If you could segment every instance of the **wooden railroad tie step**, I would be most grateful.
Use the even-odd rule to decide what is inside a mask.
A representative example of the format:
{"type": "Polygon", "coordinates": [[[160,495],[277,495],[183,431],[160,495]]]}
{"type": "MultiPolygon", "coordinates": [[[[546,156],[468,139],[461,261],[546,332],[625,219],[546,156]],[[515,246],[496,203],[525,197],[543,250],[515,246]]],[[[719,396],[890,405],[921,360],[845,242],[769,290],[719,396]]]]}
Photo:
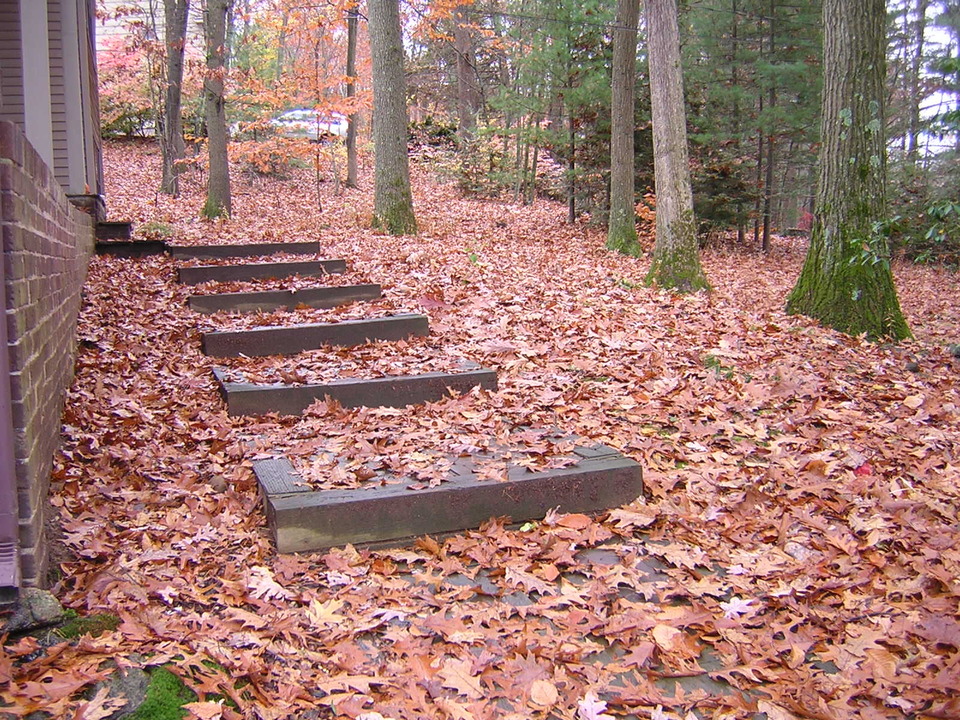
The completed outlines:
{"type": "Polygon", "coordinates": [[[346,262],[341,259],[323,260],[271,263],[255,263],[232,265],[209,265],[181,268],[178,272],[178,280],[184,284],[197,284],[213,280],[218,282],[241,281],[270,278],[284,278],[296,275],[313,277],[346,272],[346,262]]]}
{"type": "Polygon", "coordinates": [[[96,240],[130,240],[132,233],[132,223],[128,221],[105,221],[96,223],[95,234],[96,240]]]}
{"type": "Polygon", "coordinates": [[[478,527],[491,518],[507,516],[515,523],[543,517],[550,509],[559,507],[561,512],[595,513],[631,502],[643,493],[642,470],[636,462],[601,444],[576,447],[577,464],[563,468],[532,472],[522,467],[510,467],[506,480],[482,480],[463,466],[438,486],[412,490],[406,483],[373,483],[367,488],[312,491],[285,458],[258,460],[253,465],[264,499],[267,518],[279,552],[311,551],[351,543],[384,544],[429,534],[455,532],[478,527]]]}
{"type": "Polygon", "coordinates": [[[206,355],[216,357],[235,357],[240,356],[257,357],[294,354],[307,350],[315,350],[327,345],[342,346],[353,346],[379,340],[400,340],[415,336],[425,336],[429,334],[429,323],[426,316],[417,314],[404,314],[372,319],[353,320],[334,323],[325,323],[255,328],[249,330],[208,332],[202,334],[202,348],[206,355]]]}
{"type": "Polygon", "coordinates": [[[402,407],[436,401],[455,393],[464,393],[477,386],[493,391],[497,390],[497,377],[494,371],[470,364],[474,366],[452,373],[435,372],[418,375],[391,376],[372,379],[340,379],[321,384],[288,385],[280,384],[268,385],[226,382],[223,369],[215,369],[214,373],[219,383],[220,393],[227,405],[229,416],[256,415],[274,412],[284,415],[299,415],[316,400],[328,397],[347,407],[402,407]]]}
{"type": "Polygon", "coordinates": [[[104,240],[95,242],[95,251],[97,255],[109,255],[118,257],[135,258],[164,254],[166,250],[165,244],[161,241],[104,240]]]}
{"type": "Polygon", "coordinates": [[[239,258],[257,256],[263,256],[281,253],[304,255],[316,255],[321,252],[320,243],[316,241],[300,241],[296,242],[266,242],[226,245],[204,245],[184,246],[167,244],[173,258],[177,260],[211,258],[239,258]]]}
{"type": "Polygon", "coordinates": [[[223,311],[230,312],[252,312],[294,308],[300,306],[316,308],[329,308],[357,301],[375,300],[382,297],[382,287],[378,284],[339,286],[307,288],[296,290],[279,290],[214,294],[210,295],[193,295],[188,298],[189,309],[197,312],[210,313],[223,311]]]}

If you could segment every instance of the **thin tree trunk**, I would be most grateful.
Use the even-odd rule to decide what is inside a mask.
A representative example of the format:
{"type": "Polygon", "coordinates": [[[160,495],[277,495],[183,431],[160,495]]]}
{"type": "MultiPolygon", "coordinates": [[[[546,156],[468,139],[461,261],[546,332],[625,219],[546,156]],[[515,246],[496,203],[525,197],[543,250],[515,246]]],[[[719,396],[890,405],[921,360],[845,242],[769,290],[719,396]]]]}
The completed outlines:
{"type": "Polygon", "coordinates": [[[183,78],[185,42],[189,5],[189,0],[164,0],[164,37],[166,49],[166,67],[163,111],[160,126],[160,141],[162,164],[161,192],[175,196],[179,195],[179,176],[182,171],[178,162],[183,160],[185,155],[181,110],[181,86],[183,78]]]}
{"type": "MultiPolygon", "coordinates": [[[[738,4],[737,0],[732,0],[731,54],[729,59],[731,68],[731,85],[736,94],[739,83],[739,78],[737,58],[739,38],[739,23],[738,4]]],[[[735,94],[733,112],[734,130],[737,146],[737,158],[742,156],[742,115],[738,96],[735,94]]],[[[742,201],[738,200],[736,204],[737,229],[738,245],[742,247],[745,241],[746,225],[742,201]]]]}
{"type": "MultiPolygon", "coordinates": [[[[774,132],[769,132],[767,139],[767,151],[764,186],[762,252],[766,254],[770,252],[771,220],[771,214],[774,177],[774,151],[775,147],[774,132]]],[[[775,47],[775,0],[770,0],[769,10],[770,14],[769,23],[769,49],[770,63],[774,61],[775,47]]],[[[769,107],[771,111],[776,107],[776,87],[772,80],[769,90],[769,107]]]]}
{"type": "Polygon", "coordinates": [[[228,141],[225,112],[224,81],[227,54],[226,45],[227,17],[233,0],[208,0],[204,24],[207,50],[206,71],[203,88],[208,141],[208,178],[207,197],[202,213],[207,219],[231,214],[231,196],[228,157],[228,141]]]}
{"type": "Polygon", "coordinates": [[[277,59],[275,81],[279,84],[282,79],[285,65],[286,42],[289,17],[288,11],[284,9],[281,16],[281,25],[278,37],[277,46],[277,59]]]}
{"type": "Polygon", "coordinates": [[[822,103],[820,166],[815,214],[809,250],[799,278],[787,301],[787,312],[811,316],[840,331],[855,335],[865,334],[869,339],[910,337],[910,332],[900,309],[890,267],[888,240],[881,228],[886,215],[886,164],[884,131],[886,23],[885,0],[824,0],[824,82],[822,103]]]}
{"type": "Polygon", "coordinates": [[[569,150],[568,173],[568,223],[573,224],[576,220],[576,162],[575,158],[576,144],[576,135],[575,120],[568,106],[568,121],[569,125],[568,130],[568,144],[569,150]]]}
{"type": "Polygon", "coordinates": [[[406,88],[404,74],[404,60],[399,13],[399,0],[369,0],[368,4],[374,99],[373,135],[375,150],[374,226],[382,228],[392,234],[416,234],[417,227],[410,184],[407,136],[406,88]]]}
{"type": "Polygon", "coordinates": [[[646,0],[646,8],[656,194],[656,241],[651,268],[645,280],[649,283],[686,292],[707,288],[708,284],[700,263],[690,179],[676,0],[646,0]]]}
{"type": "Polygon", "coordinates": [[[909,163],[915,166],[918,160],[920,127],[920,105],[922,98],[921,75],[924,46],[924,37],[926,25],[926,16],[929,0],[917,0],[917,15],[913,39],[914,45],[910,73],[910,93],[909,124],[907,140],[907,158],[909,163]]]}
{"type": "Polygon", "coordinates": [[[457,61],[457,81],[459,133],[463,141],[468,142],[472,139],[476,126],[477,115],[480,107],[480,97],[473,35],[468,26],[467,12],[470,6],[462,5],[456,8],[453,15],[454,45],[457,61]]]}
{"type": "Polygon", "coordinates": [[[640,0],[617,0],[616,25],[613,35],[613,51],[611,125],[610,209],[606,245],[608,249],[635,256],[641,253],[636,229],[634,143],[634,120],[637,30],[640,0]]]}
{"type": "Polygon", "coordinates": [[[346,183],[347,187],[354,188],[358,187],[357,131],[359,116],[352,103],[355,96],[356,58],[359,13],[357,4],[354,4],[347,9],[347,48],[346,71],[347,78],[346,89],[346,96],[351,107],[348,123],[346,140],[347,160],[347,174],[346,183]]]}
{"type": "MultiPolygon", "coordinates": [[[[530,174],[530,179],[528,187],[528,193],[525,204],[529,205],[534,203],[536,196],[536,186],[539,157],[539,147],[538,138],[534,135],[533,142],[533,149],[530,174]]],[[[535,128],[539,125],[535,117],[535,128]]]]}
{"type": "MultiPolygon", "coordinates": [[[[756,185],[758,192],[754,205],[753,241],[755,246],[760,241],[761,219],[761,204],[763,195],[764,161],[764,141],[765,137],[762,128],[758,130],[757,152],[756,185]]],[[[762,113],[764,104],[762,96],[759,100],[759,112],[762,113]]]]}

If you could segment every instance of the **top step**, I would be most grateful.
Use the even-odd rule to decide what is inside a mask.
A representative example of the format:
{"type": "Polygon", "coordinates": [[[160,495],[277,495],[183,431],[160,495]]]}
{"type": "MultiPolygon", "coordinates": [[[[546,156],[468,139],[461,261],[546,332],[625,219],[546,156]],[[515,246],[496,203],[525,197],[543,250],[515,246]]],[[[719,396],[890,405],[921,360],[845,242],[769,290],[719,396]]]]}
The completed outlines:
{"type": "Polygon", "coordinates": [[[225,258],[237,258],[259,256],[265,256],[280,253],[303,255],[315,255],[320,253],[320,243],[316,241],[302,241],[298,242],[268,242],[228,245],[207,245],[187,246],[167,245],[174,259],[225,258]]]}

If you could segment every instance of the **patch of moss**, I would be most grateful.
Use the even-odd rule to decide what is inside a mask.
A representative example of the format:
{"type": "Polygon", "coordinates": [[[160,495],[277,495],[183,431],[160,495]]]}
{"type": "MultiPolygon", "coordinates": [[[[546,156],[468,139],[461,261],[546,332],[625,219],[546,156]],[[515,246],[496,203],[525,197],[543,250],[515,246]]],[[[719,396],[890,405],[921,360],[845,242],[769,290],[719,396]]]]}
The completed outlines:
{"type": "Polygon", "coordinates": [[[81,616],[73,610],[67,610],[64,615],[64,622],[55,632],[64,639],[70,640],[75,639],[87,634],[96,637],[106,632],[116,629],[120,623],[120,618],[110,614],[100,614],[88,616],[81,616]]]}
{"type": "Polygon", "coordinates": [[[166,240],[173,236],[174,232],[171,226],[165,223],[157,221],[148,221],[137,228],[138,233],[147,239],[154,240],[166,240]]]}
{"type": "Polygon", "coordinates": [[[127,716],[127,720],[182,720],[187,714],[182,705],[198,700],[196,694],[185,685],[179,677],[169,670],[163,667],[157,667],[150,671],[150,682],[148,686],[145,700],[135,712],[127,716]]]}

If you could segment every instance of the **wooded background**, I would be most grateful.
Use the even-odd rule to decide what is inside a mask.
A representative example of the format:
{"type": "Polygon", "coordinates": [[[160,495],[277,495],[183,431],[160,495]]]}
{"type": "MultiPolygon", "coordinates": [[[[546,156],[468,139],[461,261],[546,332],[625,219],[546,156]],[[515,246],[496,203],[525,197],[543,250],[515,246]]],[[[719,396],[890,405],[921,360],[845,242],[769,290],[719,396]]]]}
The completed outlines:
{"type": "MultiPolygon", "coordinates": [[[[446,145],[457,150],[454,165],[445,167],[467,192],[530,203],[537,194],[566,200],[571,214],[606,223],[609,200],[612,47],[616,26],[615,3],[592,0],[458,0],[400,2],[410,130],[413,141],[427,146],[446,145]]],[[[771,234],[810,230],[819,142],[822,32],[821,3],[771,0],[682,0],[679,9],[687,124],[696,215],[701,241],[728,236],[744,246],[769,247],[771,234]]],[[[272,136],[268,120],[288,108],[303,107],[360,114],[361,156],[369,141],[372,80],[365,4],[344,0],[235,0],[227,16],[226,118],[232,133],[231,155],[258,172],[281,172],[288,162],[316,162],[319,172],[339,174],[347,165],[340,147],[311,148],[272,136]],[[346,75],[347,23],[351,8],[361,17],[355,76],[346,75]],[[356,96],[347,99],[347,78],[355,78],[356,96]]],[[[886,136],[892,240],[914,259],[957,261],[960,183],[956,110],[959,91],[960,8],[944,0],[889,0],[886,136]]],[[[184,0],[110,0],[102,4],[99,54],[104,132],[132,136],[155,133],[163,104],[169,43],[164,42],[164,7],[184,0]]],[[[183,116],[188,139],[201,144],[207,136],[201,89],[204,72],[203,21],[209,15],[205,2],[193,0],[186,36],[183,116]]],[[[637,87],[634,113],[637,202],[652,204],[653,169],[646,29],[641,15],[636,68],[637,87]]]]}

